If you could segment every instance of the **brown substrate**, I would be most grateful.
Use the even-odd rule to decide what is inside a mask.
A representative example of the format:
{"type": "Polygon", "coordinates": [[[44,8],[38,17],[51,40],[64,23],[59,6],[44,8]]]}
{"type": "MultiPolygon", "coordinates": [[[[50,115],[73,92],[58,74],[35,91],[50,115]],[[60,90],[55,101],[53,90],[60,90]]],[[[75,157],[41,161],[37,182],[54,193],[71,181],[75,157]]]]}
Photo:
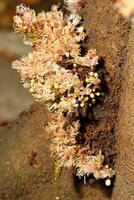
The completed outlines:
{"type": "Polygon", "coordinates": [[[122,83],[123,87],[122,98],[121,98],[119,114],[119,120],[117,128],[118,138],[116,145],[117,149],[117,153],[116,166],[115,171],[116,169],[116,181],[112,198],[112,200],[133,200],[134,198],[134,179],[133,181],[134,173],[134,97],[133,93],[134,81],[134,55],[133,57],[134,49],[134,25],[133,23],[129,36],[128,49],[127,60],[123,72],[123,78],[124,78],[122,83]]]}
{"type": "Polygon", "coordinates": [[[87,127],[86,133],[84,133],[84,137],[87,144],[88,143],[93,151],[97,152],[101,149],[102,152],[105,156],[105,163],[113,167],[115,161],[116,153],[115,143],[116,141],[116,134],[115,132],[118,114],[120,97],[121,93],[122,83],[121,72],[126,59],[128,35],[129,26],[127,22],[120,17],[113,9],[112,1],[88,1],[88,5],[83,12],[84,24],[88,33],[88,36],[86,41],[85,46],[89,48],[96,48],[97,52],[100,57],[100,61],[98,67],[99,72],[103,73],[105,81],[104,88],[103,87],[105,96],[104,100],[93,108],[93,112],[91,117],[89,121],[89,125],[87,127]]]}
{"type": "MultiPolygon", "coordinates": [[[[45,200],[56,199],[57,196],[62,200],[88,200],[92,199],[97,200],[106,200],[111,199],[112,192],[112,188],[106,188],[102,182],[84,185],[83,182],[78,180],[73,174],[73,170],[63,170],[60,179],[56,182],[54,181],[53,172],[53,162],[50,157],[49,146],[50,142],[48,136],[46,135],[44,126],[46,125],[49,117],[45,108],[41,105],[35,105],[20,116],[17,122],[11,123],[1,128],[0,133],[0,200],[45,200]]],[[[100,67],[104,74],[107,87],[107,90],[104,102],[95,106],[93,113],[94,120],[88,126],[84,135],[88,144],[94,149],[98,148],[98,146],[103,150],[106,156],[111,154],[111,157],[114,158],[115,152],[115,144],[117,132],[118,113],[119,109],[120,99],[122,89],[125,83],[122,82],[122,69],[124,68],[127,56],[127,48],[129,29],[128,23],[119,16],[112,8],[112,1],[108,0],[88,0],[86,7],[81,11],[84,19],[84,23],[88,33],[88,37],[85,45],[91,48],[95,48],[104,61],[100,67]]],[[[131,162],[125,168],[129,173],[124,172],[126,161],[122,161],[126,155],[130,153],[129,147],[125,147],[124,154],[117,155],[117,181],[115,187],[113,198],[115,200],[129,200],[132,195],[132,188],[126,185],[127,183],[131,184],[132,179],[128,177],[132,168],[129,169],[131,162]],[[129,195],[122,193],[120,187],[123,187],[126,192],[130,193],[129,195]],[[126,177],[129,181],[125,180],[124,186],[122,176],[126,177]]],[[[120,137],[122,142],[118,141],[116,148],[120,153],[122,149],[122,144],[126,145],[125,139],[129,140],[129,133],[124,129],[128,135],[128,137],[120,137]]],[[[106,160],[106,162],[110,162],[113,166],[113,161],[106,160]]],[[[128,86],[129,92],[131,92],[131,90],[128,86]]],[[[127,87],[124,92],[127,93],[127,87]]],[[[131,101],[129,101],[131,110],[131,101]]],[[[131,67],[129,72],[131,75],[131,67]]],[[[124,113],[128,113],[124,109],[124,113]]],[[[120,111],[119,117],[120,119],[121,112],[120,111]]],[[[129,82],[132,86],[132,81],[129,82]]]]}

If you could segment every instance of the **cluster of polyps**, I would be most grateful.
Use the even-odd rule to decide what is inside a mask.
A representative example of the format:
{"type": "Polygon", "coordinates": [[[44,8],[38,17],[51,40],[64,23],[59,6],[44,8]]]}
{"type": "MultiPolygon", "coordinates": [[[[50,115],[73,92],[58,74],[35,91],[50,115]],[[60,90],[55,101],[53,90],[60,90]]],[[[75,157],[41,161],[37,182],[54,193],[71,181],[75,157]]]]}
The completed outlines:
{"type": "Polygon", "coordinates": [[[104,157],[100,150],[96,156],[91,152],[89,147],[78,145],[76,141],[76,137],[80,131],[80,123],[78,119],[82,114],[84,109],[84,117],[85,117],[89,109],[101,95],[101,81],[95,67],[98,63],[98,57],[95,50],[88,50],[84,56],[81,56],[81,47],[79,42],[84,40],[85,36],[84,27],[79,26],[81,18],[77,13],[80,7],[82,1],[74,0],[66,1],[69,9],[73,8],[71,16],[64,16],[62,11],[58,10],[57,6],[53,6],[51,11],[46,13],[42,12],[36,15],[35,11],[28,8],[23,5],[17,6],[16,15],[14,18],[14,27],[15,31],[20,32],[24,37],[28,39],[27,43],[33,47],[33,52],[29,53],[27,57],[25,56],[13,63],[13,68],[17,69],[21,76],[21,79],[25,87],[29,89],[36,101],[45,102],[52,113],[52,120],[47,128],[52,134],[53,138],[53,142],[51,146],[51,152],[59,167],[70,167],[74,166],[77,170],[76,174],[79,176],[93,174],[96,179],[109,177],[113,177],[114,171],[107,166],[103,166],[104,157]]]}
{"type": "Polygon", "coordinates": [[[70,12],[75,14],[76,13],[81,9],[81,7],[85,2],[85,0],[64,0],[65,4],[66,4],[67,8],[70,12]]]}
{"type": "Polygon", "coordinates": [[[97,155],[93,155],[93,153],[88,145],[84,145],[77,144],[76,139],[76,137],[79,133],[80,128],[80,124],[79,120],[72,120],[68,118],[64,117],[62,113],[58,110],[57,112],[53,113],[52,117],[52,121],[48,124],[47,131],[52,134],[53,138],[53,143],[52,143],[50,148],[52,153],[52,155],[56,161],[57,166],[70,168],[71,167],[75,167],[76,171],[76,175],[80,177],[88,175],[93,174],[96,179],[105,178],[110,178],[114,175],[114,171],[107,165],[103,165],[105,159],[104,154],[103,156],[100,150],[97,155]],[[71,120],[71,124],[70,121],[71,120]]]}

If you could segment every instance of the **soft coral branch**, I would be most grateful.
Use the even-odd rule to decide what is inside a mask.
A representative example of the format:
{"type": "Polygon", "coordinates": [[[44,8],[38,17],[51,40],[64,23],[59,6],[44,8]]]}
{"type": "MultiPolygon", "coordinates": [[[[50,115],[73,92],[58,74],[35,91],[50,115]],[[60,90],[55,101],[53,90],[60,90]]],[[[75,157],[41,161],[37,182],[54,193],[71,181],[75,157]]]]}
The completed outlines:
{"type": "Polygon", "coordinates": [[[95,50],[89,50],[83,57],[81,54],[81,47],[79,42],[84,40],[86,35],[82,26],[77,27],[80,24],[81,18],[77,13],[81,6],[82,1],[78,0],[65,0],[71,13],[70,17],[64,15],[55,5],[49,13],[42,12],[37,15],[34,11],[23,5],[17,6],[16,13],[13,26],[16,31],[23,34],[24,38],[28,38],[30,44],[33,48],[33,52],[28,54],[28,56],[24,56],[19,60],[15,61],[13,64],[13,68],[17,69],[21,76],[21,80],[26,88],[31,92],[36,101],[39,101],[47,104],[49,109],[52,113],[52,119],[47,127],[47,131],[52,134],[52,138],[51,153],[55,160],[57,165],[61,167],[75,167],[77,171],[76,173],[79,177],[91,174],[93,174],[96,179],[109,177],[113,177],[114,171],[108,166],[103,165],[104,155],[99,152],[95,156],[88,146],[77,144],[76,138],[80,131],[80,122],[78,119],[79,116],[85,117],[90,107],[95,104],[96,100],[102,95],[101,86],[101,80],[95,66],[98,64],[98,57],[95,50]]]}

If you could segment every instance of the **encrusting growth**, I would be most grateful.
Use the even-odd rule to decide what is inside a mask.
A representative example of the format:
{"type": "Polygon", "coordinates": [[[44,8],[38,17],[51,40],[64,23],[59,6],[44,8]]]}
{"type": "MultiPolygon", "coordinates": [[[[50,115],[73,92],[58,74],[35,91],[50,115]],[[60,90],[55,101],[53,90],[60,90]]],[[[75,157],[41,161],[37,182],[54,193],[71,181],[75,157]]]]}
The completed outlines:
{"type": "Polygon", "coordinates": [[[17,14],[14,18],[14,22],[13,26],[15,31],[21,33],[23,36],[26,44],[28,44],[33,48],[33,52],[21,58],[13,63],[13,68],[18,70],[21,76],[21,80],[25,88],[29,88],[29,90],[32,94],[35,100],[47,104],[48,108],[52,113],[52,118],[47,127],[47,130],[52,137],[51,152],[52,157],[54,158],[57,166],[62,167],[75,167],[77,176],[81,177],[87,175],[93,174],[96,179],[105,178],[110,178],[114,175],[114,171],[109,166],[104,164],[104,156],[100,150],[96,155],[91,151],[89,146],[78,144],[76,138],[80,131],[81,124],[80,119],[85,118],[88,114],[90,109],[103,94],[101,87],[101,79],[96,67],[98,63],[98,57],[94,49],[88,50],[83,56],[81,53],[81,42],[84,41],[86,34],[82,25],[81,24],[81,17],[77,14],[83,3],[81,0],[65,0],[65,4],[70,12],[70,15],[64,15],[63,11],[59,10],[57,6],[52,6],[52,10],[49,12],[42,12],[36,15],[35,11],[23,5],[17,6],[16,11],[17,14]]]}

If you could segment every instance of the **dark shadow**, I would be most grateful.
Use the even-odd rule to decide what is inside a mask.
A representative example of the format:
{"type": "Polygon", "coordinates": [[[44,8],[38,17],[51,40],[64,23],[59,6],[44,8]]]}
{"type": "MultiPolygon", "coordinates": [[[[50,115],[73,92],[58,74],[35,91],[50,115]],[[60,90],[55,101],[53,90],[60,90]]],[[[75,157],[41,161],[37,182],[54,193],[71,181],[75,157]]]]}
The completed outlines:
{"type": "Polygon", "coordinates": [[[101,86],[102,90],[106,96],[107,95],[109,94],[109,90],[108,85],[106,81],[106,78],[109,74],[106,68],[105,62],[103,57],[100,57],[98,63],[98,65],[96,67],[97,72],[99,73],[101,81],[101,86]]]}
{"type": "Polygon", "coordinates": [[[83,196],[82,190],[83,180],[78,178],[79,177],[74,174],[74,180],[73,178],[74,187],[76,191],[76,192],[79,196],[81,199],[83,196]]]}
{"type": "Polygon", "coordinates": [[[105,183],[106,179],[101,179],[97,181],[92,175],[88,175],[90,176],[86,177],[86,181],[83,176],[80,180],[77,176],[74,175],[74,186],[77,193],[80,197],[81,199],[83,196],[82,188],[85,184],[86,187],[89,187],[89,189],[93,188],[93,187],[97,189],[97,188],[101,190],[104,195],[110,199],[111,199],[114,185],[115,179],[115,178],[114,176],[111,180],[111,184],[110,186],[106,186],[105,183]]]}

